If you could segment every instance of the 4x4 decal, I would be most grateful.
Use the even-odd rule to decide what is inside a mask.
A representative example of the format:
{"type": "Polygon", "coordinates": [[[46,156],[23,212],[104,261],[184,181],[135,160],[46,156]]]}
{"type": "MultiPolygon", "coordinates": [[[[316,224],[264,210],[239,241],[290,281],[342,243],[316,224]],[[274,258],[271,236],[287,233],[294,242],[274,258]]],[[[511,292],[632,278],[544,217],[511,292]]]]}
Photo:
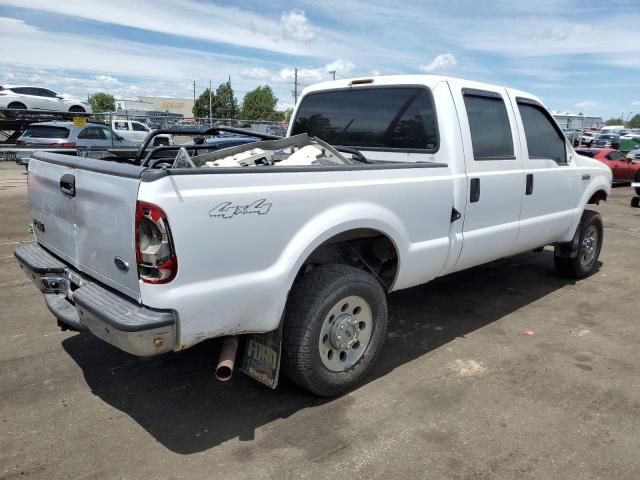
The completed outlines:
{"type": "Polygon", "coordinates": [[[237,215],[253,214],[266,215],[269,211],[271,207],[272,203],[266,203],[266,199],[259,199],[247,205],[233,205],[232,202],[225,202],[221,203],[209,211],[209,217],[221,217],[227,219],[229,219],[237,215]]]}

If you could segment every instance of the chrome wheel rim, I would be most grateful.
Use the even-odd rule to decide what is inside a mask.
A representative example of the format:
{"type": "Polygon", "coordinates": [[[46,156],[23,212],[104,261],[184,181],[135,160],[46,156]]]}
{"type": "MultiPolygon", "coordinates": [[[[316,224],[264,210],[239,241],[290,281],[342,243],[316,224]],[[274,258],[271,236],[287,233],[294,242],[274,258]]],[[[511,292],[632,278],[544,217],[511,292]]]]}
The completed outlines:
{"type": "Polygon", "coordinates": [[[590,225],[585,234],[582,243],[580,253],[580,260],[582,265],[585,266],[589,265],[595,257],[597,248],[598,240],[598,233],[597,229],[594,225],[590,225]]]}
{"type": "Polygon", "coordinates": [[[326,368],[335,372],[345,371],[354,366],[360,359],[369,345],[373,328],[373,318],[371,308],[365,299],[359,296],[349,296],[337,302],[330,310],[324,319],[320,333],[318,344],[321,360],[326,368]]]}

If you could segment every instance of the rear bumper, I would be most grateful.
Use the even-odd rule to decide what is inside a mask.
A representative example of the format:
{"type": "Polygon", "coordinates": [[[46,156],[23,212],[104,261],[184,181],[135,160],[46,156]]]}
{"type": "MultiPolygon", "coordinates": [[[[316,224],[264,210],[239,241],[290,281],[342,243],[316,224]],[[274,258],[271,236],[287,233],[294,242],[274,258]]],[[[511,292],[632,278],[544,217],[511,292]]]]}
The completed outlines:
{"type": "Polygon", "coordinates": [[[103,340],[131,354],[141,356],[152,356],[173,350],[176,343],[176,317],[173,311],[150,309],[106,288],[76,271],[71,267],[59,260],[38,244],[35,243],[19,246],[14,253],[19,265],[44,295],[47,306],[61,323],[75,330],[87,330],[103,340]]]}

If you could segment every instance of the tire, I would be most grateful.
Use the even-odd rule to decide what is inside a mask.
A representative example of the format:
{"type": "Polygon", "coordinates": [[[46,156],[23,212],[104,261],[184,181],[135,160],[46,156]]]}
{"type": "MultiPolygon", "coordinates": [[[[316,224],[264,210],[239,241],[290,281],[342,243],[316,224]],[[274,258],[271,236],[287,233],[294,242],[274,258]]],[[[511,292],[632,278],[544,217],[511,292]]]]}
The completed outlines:
{"type": "Polygon", "coordinates": [[[361,381],[380,353],[386,336],[387,320],[387,303],[385,293],[378,281],[370,273],[345,265],[331,264],[318,266],[299,279],[294,285],[290,293],[284,318],[282,368],[287,377],[300,386],[319,396],[327,397],[337,395],[351,389],[361,381]]]}
{"type": "Polygon", "coordinates": [[[576,256],[572,257],[562,257],[557,255],[558,248],[560,247],[556,246],[556,256],[554,256],[554,260],[556,271],[559,275],[569,278],[576,279],[582,279],[594,273],[597,267],[598,260],[602,245],[603,239],[603,226],[600,214],[591,210],[585,210],[582,216],[579,226],[578,252],[576,256]]]}
{"type": "Polygon", "coordinates": [[[156,139],[154,142],[154,146],[168,146],[169,144],[169,143],[168,139],[164,139],[162,138],[160,139],[156,139]]]}
{"type": "MultiPolygon", "coordinates": [[[[640,172],[637,174],[636,175],[634,180],[634,184],[636,182],[640,183],[640,172]]],[[[639,195],[640,197],[640,187],[634,187],[635,189],[636,195],[639,195]]]]}
{"type": "Polygon", "coordinates": [[[85,113],[86,111],[83,107],[77,106],[72,106],[71,108],[70,106],[69,112],[78,113],[85,113]]]}
{"type": "Polygon", "coordinates": [[[633,197],[632,198],[630,204],[631,207],[636,208],[640,208],[640,196],[635,196],[633,197]]]}
{"type": "Polygon", "coordinates": [[[11,102],[13,103],[9,104],[7,108],[9,109],[22,110],[26,110],[27,108],[25,104],[18,102],[11,102]]]}

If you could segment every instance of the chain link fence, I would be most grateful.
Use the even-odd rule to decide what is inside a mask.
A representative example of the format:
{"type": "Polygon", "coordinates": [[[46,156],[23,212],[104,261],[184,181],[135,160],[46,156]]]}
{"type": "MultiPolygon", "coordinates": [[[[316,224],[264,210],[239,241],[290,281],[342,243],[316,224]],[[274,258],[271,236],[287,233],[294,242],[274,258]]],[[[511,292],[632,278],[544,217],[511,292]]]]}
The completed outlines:
{"type": "MultiPolygon", "coordinates": [[[[176,134],[154,137],[154,145],[169,143],[174,144],[188,144],[195,140],[194,135],[186,133],[187,130],[212,128],[224,126],[237,128],[252,132],[281,136],[286,134],[288,123],[284,121],[212,118],[190,118],[168,112],[122,111],[107,113],[90,114],[74,112],[46,112],[22,110],[0,110],[0,188],[4,185],[20,185],[26,183],[26,165],[31,154],[35,149],[47,151],[56,151],[67,154],[76,154],[78,149],[88,148],[94,151],[114,149],[125,145],[131,149],[137,148],[151,131],[159,129],[186,130],[185,135],[176,134]],[[49,132],[51,143],[34,146],[34,141],[29,142],[29,138],[37,136],[28,132],[29,127],[44,122],[57,122],[54,126],[58,128],[54,133],[49,132]],[[102,127],[91,131],[91,138],[83,138],[78,131],[89,127],[102,127]]],[[[232,135],[228,133],[219,133],[223,136],[232,135]]]]}

